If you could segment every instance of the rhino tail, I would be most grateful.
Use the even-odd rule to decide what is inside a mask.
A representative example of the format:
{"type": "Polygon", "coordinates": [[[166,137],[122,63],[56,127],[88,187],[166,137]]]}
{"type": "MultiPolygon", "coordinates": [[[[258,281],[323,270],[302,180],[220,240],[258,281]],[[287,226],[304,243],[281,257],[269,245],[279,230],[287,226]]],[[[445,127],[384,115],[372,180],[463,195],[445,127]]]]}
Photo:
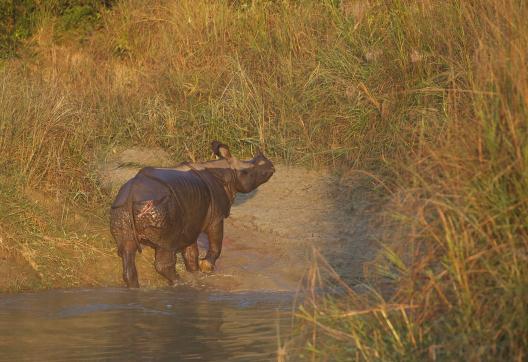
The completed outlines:
{"type": "Polygon", "coordinates": [[[130,221],[132,228],[132,234],[138,250],[141,254],[142,248],[139,239],[134,215],[133,204],[134,200],[133,199],[133,194],[134,196],[133,190],[136,179],[136,177],[135,176],[132,180],[130,187],[126,205],[129,212],[130,221]]]}

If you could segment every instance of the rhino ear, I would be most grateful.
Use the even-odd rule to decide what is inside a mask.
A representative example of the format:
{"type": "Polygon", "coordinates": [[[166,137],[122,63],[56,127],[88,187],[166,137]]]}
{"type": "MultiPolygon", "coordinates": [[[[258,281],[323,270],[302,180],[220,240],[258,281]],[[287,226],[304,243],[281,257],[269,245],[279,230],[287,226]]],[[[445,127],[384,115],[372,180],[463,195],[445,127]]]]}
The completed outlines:
{"type": "Polygon", "coordinates": [[[212,142],[212,150],[214,154],[221,158],[229,159],[232,157],[229,150],[228,146],[219,142],[215,140],[215,141],[212,142]]]}

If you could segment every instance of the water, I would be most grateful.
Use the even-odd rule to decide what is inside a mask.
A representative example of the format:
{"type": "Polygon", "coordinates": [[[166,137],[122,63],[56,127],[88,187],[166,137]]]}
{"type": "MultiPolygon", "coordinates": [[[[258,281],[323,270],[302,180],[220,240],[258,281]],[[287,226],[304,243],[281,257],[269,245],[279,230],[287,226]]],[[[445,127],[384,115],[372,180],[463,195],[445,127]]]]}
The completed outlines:
{"type": "Polygon", "coordinates": [[[219,361],[271,361],[276,359],[277,341],[277,329],[283,337],[289,334],[291,321],[290,314],[293,296],[289,293],[254,292],[246,293],[222,293],[179,287],[179,288],[155,290],[97,289],[61,290],[13,295],[0,295],[0,361],[124,360],[219,361]]]}

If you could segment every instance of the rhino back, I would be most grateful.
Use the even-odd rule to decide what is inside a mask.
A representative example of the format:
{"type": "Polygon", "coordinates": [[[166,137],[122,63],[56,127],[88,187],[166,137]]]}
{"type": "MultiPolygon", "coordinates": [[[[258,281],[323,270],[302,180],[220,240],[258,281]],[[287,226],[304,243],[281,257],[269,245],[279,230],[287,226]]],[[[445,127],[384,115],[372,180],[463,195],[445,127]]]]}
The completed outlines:
{"type": "Polygon", "coordinates": [[[160,202],[160,208],[170,215],[160,215],[159,219],[166,220],[160,225],[149,225],[152,223],[142,221],[141,213],[134,212],[136,218],[141,230],[145,230],[150,227],[151,233],[154,228],[159,234],[158,240],[152,240],[153,236],[144,235],[161,247],[174,250],[178,250],[195,241],[204,226],[211,201],[208,187],[201,178],[191,171],[168,169],[145,168],[138,174],[133,188],[134,201],[137,205],[166,198],[167,202],[160,202]]]}
{"type": "Polygon", "coordinates": [[[218,210],[217,206],[211,205],[214,200],[215,205],[220,197],[226,195],[211,178],[186,169],[176,169],[144,168],[132,179],[123,185],[117,196],[111,208],[121,210],[125,213],[130,214],[125,205],[132,205],[135,222],[139,239],[167,249],[178,250],[194,242],[208,221],[208,215],[211,210],[218,210]]]}
{"type": "Polygon", "coordinates": [[[209,191],[208,187],[201,178],[191,171],[172,169],[144,168],[137,175],[138,181],[134,187],[134,200],[138,201],[151,200],[155,200],[165,197],[168,193],[176,197],[181,207],[187,211],[198,208],[208,208],[210,199],[209,191]]]}

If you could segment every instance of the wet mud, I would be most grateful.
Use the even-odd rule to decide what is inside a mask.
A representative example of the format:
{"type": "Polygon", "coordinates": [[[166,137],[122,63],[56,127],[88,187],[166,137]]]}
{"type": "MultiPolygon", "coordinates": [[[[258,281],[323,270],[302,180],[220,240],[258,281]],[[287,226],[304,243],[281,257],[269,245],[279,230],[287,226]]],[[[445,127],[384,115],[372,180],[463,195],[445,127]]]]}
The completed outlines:
{"type": "MultiPolygon", "coordinates": [[[[186,273],[181,256],[178,260],[177,269],[184,285],[229,292],[252,291],[296,291],[312,262],[315,248],[347,283],[353,285],[362,283],[371,261],[376,257],[382,232],[383,201],[372,192],[373,183],[352,172],[347,175],[337,175],[322,171],[312,171],[302,168],[276,165],[276,173],[269,181],[250,194],[239,194],[225,223],[223,250],[212,275],[186,273]]],[[[16,241],[16,234],[1,230],[0,249],[0,290],[11,291],[46,288],[101,287],[123,286],[121,264],[105,218],[92,218],[75,214],[74,210],[65,211],[64,206],[33,191],[26,196],[40,208],[57,212],[56,219],[62,219],[63,214],[71,213],[71,222],[63,227],[79,237],[72,239],[42,236],[34,249],[24,248],[16,241]]],[[[175,164],[163,150],[131,149],[108,157],[100,166],[99,177],[111,196],[144,165],[169,167],[175,164]]],[[[166,282],[154,269],[154,251],[147,246],[136,258],[141,288],[155,288],[166,287],[166,282]]],[[[207,248],[207,238],[201,234],[199,241],[202,256],[207,248]]]]}
{"type": "MultiPolygon", "coordinates": [[[[375,258],[381,233],[380,223],[381,201],[366,189],[364,182],[336,176],[325,172],[308,171],[304,169],[279,166],[276,173],[270,181],[251,194],[239,196],[227,220],[222,255],[218,262],[214,275],[201,277],[199,283],[211,288],[233,291],[253,290],[292,291],[299,289],[301,281],[313,259],[313,250],[317,249],[333,268],[350,284],[361,283],[364,279],[364,272],[369,262],[375,258]]],[[[203,250],[207,245],[207,238],[203,235],[198,242],[203,250]]]]}
{"type": "MultiPolygon", "coordinates": [[[[190,275],[184,271],[183,263],[180,256],[177,268],[184,282],[199,286],[228,291],[294,291],[298,289],[301,281],[312,261],[315,247],[346,282],[353,284],[363,282],[366,265],[376,256],[382,230],[380,217],[384,204],[372,191],[373,184],[363,176],[351,172],[346,175],[336,175],[326,171],[313,171],[302,168],[277,165],[275,174],[269,181],[250,194],[238,194],[230,216],[226,221],[222,254],[217,263],[215,273],[211,275],[190,275]]],[[[109,158],[101,168],[101,177],[109,190],[113,193],[143,165],[167,167],[176,164],[160,150],[130,149],[109,158]]],[[[147,249],[138,259],[140,282],[143,286],[156,287],[164,283],[153,270],[153,253],[147,249]]],[[[206,235],[200,235],[199,242],[202,256],[207,245],[206,235]]]]}

